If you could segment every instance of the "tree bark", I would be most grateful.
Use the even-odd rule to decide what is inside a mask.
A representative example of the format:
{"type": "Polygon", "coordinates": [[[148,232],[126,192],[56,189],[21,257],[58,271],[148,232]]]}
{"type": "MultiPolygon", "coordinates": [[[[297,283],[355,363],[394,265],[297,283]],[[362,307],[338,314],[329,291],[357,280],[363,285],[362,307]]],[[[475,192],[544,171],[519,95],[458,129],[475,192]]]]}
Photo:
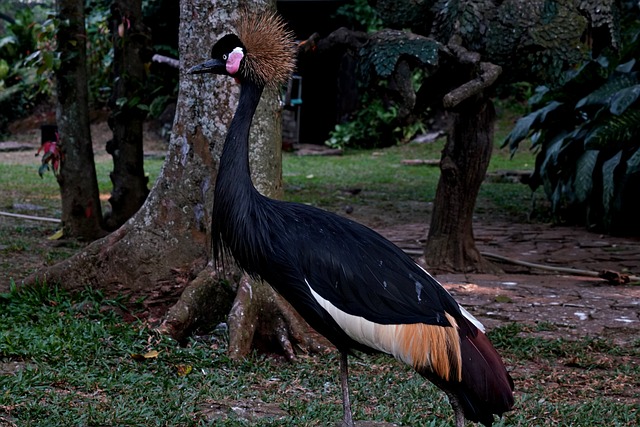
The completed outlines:
{"type": "MultiPolygon", "coordinates": [[[[293,347],[301,351],[323,351],[326,344],[309,331],[307,325],[294,322],[297,317],[290,307],[273,294],[273,290],[265,284],[250,282],[229,264],[221,272],[209,262],[211,252],[209,238],[215,176],[227,129],[236,107],[239,90],[232,78],[182,74],[173,130],[165,163],[158,179],[141,209],[121,227],[108,236],[90,245],[71,258],[27,278],[26,284],[45,278],[50,283],[58,283],[68,289],[77,290],[89,286],[104,290],[109,294],[122,293],[148,297],[145,302],[149,307],[177,302],[165,316],[161,329],[182,341],[201,324],[225,321],[232,307],[231,295],[235,299],[229,321],[231,349],[233,357],[243,356],[258,342],[281,343],[279,351],[291,357],[293,347]],[[247,298],[246,286],[251,286],[252,298],[247,298]],[[238,318],[237,313],[246,313],[238,318]]],[[[213,3],[207,0],[181,2],[180,47],[181,70],[185,70],[209,57],[210,46],[225,34],[233,31],[232,25],[242,7],[254,10],[274,6],[265,2],[224,0],[213,3]]],[[[275,91],[265,91],[254,120],[251,133],[253,178],[257,188],[266,195],[275,196],[282,194],[281,165],[280,104],[275,91]]]]}
{"type": "Polygon", "coordinates": [[[495,113],[492,102],[484,97],[475,96],[461,103],[453,114],[451,129],[441,157],[440,168],[441,174],[436,193],[432,217],[424,252],[427,265],[433,270],[475,272],[496,272],[500,270],[482,257],[475,245],[472,223],[476,199],[490,161],[493,144],[495,113]]]}
{"type": "Polygon", "coordinates": [[[447,142],[443,150],[440,163],[441,175],[438,184],[429,231],[424,250],[425,261],[432,270],[471,272],[500,272],[499,268],[482,257],[476,246],[473,231],[473,214],[478,194],[489,164],[493,148],[495,113],[493,104],[486,92],[496,82],[502,71],[501,67],[491,63],[480,61],[480,55],[463,47],[459,37],[453,36],[447,46],[456,61],[449,66],[463,83],[448,92],[443,98],[442,104],[450,113],[451,117],[447,142]]]}
{"type": "Polygon", "coordinates": [[[110,175],[113,187],[109,202],[112,210],[105,216],[105,227],[109,230],[115,230],[138,211],[144,202],[149,192],[147,187],[148,179],[144,172],[143,143],[143,123],[148,111],[143,106],[147,98],[144,94],[145,69],[142,57],[143,51],[147,48],[148,30],[143,23],[142,16],[141,0],[116,0],[111,7],[111,28],[114,52],[114,79],[113,92],[109,103],[111,110],[109,125],[113,133],[113,138],[107,142],[106,151],[112,155],[114,168],[110,175]]]}
{"type": "Polygon", "coordinates": [[[60,137],[61,157],[60,172],[56,177],[61,190],[63,235],[69,237],[90,241],[105,234],[102,228],[102,215],[90,130],[86,59],[84,2],[79,0],[57,0],[56,5],[57,12],[60,17],[60,23],[57,34],[58,50],[60,54],[60,67],[55,73],[57,102],[56,115],[57,125],[60,137]]]}

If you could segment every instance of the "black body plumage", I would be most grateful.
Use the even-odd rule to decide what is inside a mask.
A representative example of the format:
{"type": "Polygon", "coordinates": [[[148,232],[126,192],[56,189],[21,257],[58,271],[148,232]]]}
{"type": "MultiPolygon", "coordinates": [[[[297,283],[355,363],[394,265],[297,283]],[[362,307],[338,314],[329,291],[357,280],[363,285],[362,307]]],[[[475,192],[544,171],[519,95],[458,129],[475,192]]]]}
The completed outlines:
{"type": "Polygon", "coordinates": [[[361,345],[349,339],[311,295],[308,283],[325,299],[330,301],[344,312],[381,324],[422,323],[451,327],[445,316],[446,312],[463,321],[459,306],[446,290],[399,248],[370,228],[338,215],[307,205],[274,200],[261,195],[250,181],[247,144],[252,113],[260,97],[261,87],[244,81],[237,113],[232,122],[224,149],[216,183],[213,213],[212,238],[215,259],[219,262],[224,252],[229,252],[240,267],[252,276],[266,281],[296,308],[310,324],[341,350],[353,348],[363,350],[361,345]]]}
{"type": "Polygon", "coordinates": [[[243,218],[232,225],[219,223],[224,228],[219,243],[229,250],[238,264],[248,273],[269,283],[295,307],[315,329],[322,333],[340,349],[361,348],[359,344],[347,338],[329,315],[312,296],[309,287],[344,312],[380,324],[423,323],[451,327],[444,313],[455,313],[455,317],[463,321],[457,303],[437,282],[416,265],[414,261],[394,245],[371,229],[340,216],[306,205],[282,202],[265,198],[255,191],[248,200],[243,201],[243,218]]]}
{"type": "Polygon", "coordinates": [[[256,79],[251,76],[264,75],[245,68],[245,63],[235,61],[244,56],[246,48],[238,37],[232,35],[224,37],[212,50],[212,59],[191,69],[192,73],[214,73],[234,76],[241,84],[240,98],[225,141],[215,186],[212,225],[213,258],[219,263],[225,254],[230,254],[238,265],[253,277],[266,281],[292,305],[312,327],[332,342],[345,356],[341,359],[345,416],[344,424],[352,426],[346,381],[346,354],[354,351],[385,351],[413,365],[415,369],[447,393],[455,410],[457,427],[464,423],[464,417],[491,426],[494,415],[510,410],[513,404],[513,383],[501,360],[473,317],[464,311],[441,285],[399,248],[376,232],[347,218],[311,206],[274,200],[261,195],[252,184],[248,157],[250,125],[265,85],[264,78],[256,79]]]}

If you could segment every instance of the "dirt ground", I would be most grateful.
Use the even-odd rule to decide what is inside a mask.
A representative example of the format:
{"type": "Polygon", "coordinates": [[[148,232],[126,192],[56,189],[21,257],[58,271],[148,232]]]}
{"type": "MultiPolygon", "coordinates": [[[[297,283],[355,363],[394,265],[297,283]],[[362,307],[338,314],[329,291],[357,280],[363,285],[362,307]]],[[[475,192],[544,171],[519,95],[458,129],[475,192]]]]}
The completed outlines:
{"type": "MultiPolygon", "coordinates": [[[[498,222],[490,224],[476,222],[474,229],[478,249],[484,254],[493,254],[550,268],[569,268],[586,272],[571,274],[494,260],[505,272],[498,275],[476,274],[441,274],[436,276],[454,296],[489,328],[512,322],[533,325],[543,322],[553,324],[558,329],[538,333],[550,337],[603,337],[623,345],[640,341],[640,284],[618,284],[596,277],[589,276],[587,272],[613,271],[634,278],[640,275],[640,239],[614,237],[594,234],[580,228],[570,227],[556,227],[544,224],[516,224],[498,222]]],[[[423,224],[408,224],[378,230],[403,248],[412,252],[419,249],[428,228],[423,224]]]]}

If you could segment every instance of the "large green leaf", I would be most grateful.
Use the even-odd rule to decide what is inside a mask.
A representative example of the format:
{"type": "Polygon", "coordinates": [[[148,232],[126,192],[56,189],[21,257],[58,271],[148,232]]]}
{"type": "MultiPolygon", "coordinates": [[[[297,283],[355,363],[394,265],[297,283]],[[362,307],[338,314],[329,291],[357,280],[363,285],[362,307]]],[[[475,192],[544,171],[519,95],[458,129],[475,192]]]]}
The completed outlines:
{"type": "Polygon", "coordinates": [[[578,203],[582,203],[586,201],[591,193],[593,185],[593,175],[599,152],[598,150],[586,150],[577,161],[574,182],[574,191],[576,200],[578,203]]]}
{"type": "Polygon", "coordinates": [[[627,160],[627,168],[626,172],[627,176],[632,175],[630,174],[640,173],[640,148],[638,148],[627,160]]]}
{"type": "Polygon", "coordinates": [[[17,42],[18,44],[16,37],[12,35],[8,35],[10,36],[7,36],[0,38],[0,48],[4,47],[6,45],[12,45],[10,44],[17,45],[17,42]]]}
{"type": "Polygon", "coordinates": [[[620,163],[622,155],[622,151],[620,151],[609,159],[604,162],[602,170],[603,178],[602,199],[605,215],[608,215],[615,195],[616,183],[614,179],[614,173],[616,168],[620,163]]]}
{"type": "Polygon", "coordinates": [[[517,149],[520,142],[526,138],[532,130],[532,127],[537,117],[537,112],[533,112],[519,119],[518,119],[513,129],[507,136],[501,146],[504,147],[508,145],[512,152],[513,153],[517,149]]]}
{"type": "Polygon", "coordinates": [[[546,121],[547,115],[555,110],[563,104],[563,103],[556,101],[552,101],[543,107],[519,119],[513,129],[502,144],[502,148],[508,145],[513,153],[517,148],[520,142],[526,138],[529,134],[535,130],[537,126],[542,124],[546,121]]]}
{"type": "Polygon", "coordinates": [[[549,143],[545,150],[538,155],[544,156],[544,160],[542,162],[540,166],[540,170],[539,174],[544,177],[552,176],[554,174],[551,171],[557,163],[557,159],[559,154],[565,145],[567,135],[569,134],[565,132],[549,143]]]}
{"type": "Polygon", "coordinates": [[[608,70],[610,65],[609,59],[602,55],[594,60],[584,62],[575,69],[567,70],[562,81],[562,85],[555,87],[551,90],[542,89],[533,96],[530,100],[531,107],[534,108],[552,100],[559,100],[574,104],[576,100],[584,90],[585,87],[592,87],[605,82],[610,74],[608,70]]]}
{"type": "Polygon", "coordinates": [[[575,108],[579,109],[586,106],[593,105],[608,105],[611,101],[615,94],[622,90],[634,85],[638,84],[638,77],[636,73],[617,73],[612,75],[610,79],[597,89],[581,99],[577,102],[575,108]]]}
{"type": "Polygon", "coordinates": [[[552,192],[550,197],[551,207],[552,212],[557,213],[560,207],[560,203],[562,198],[562,190],[561,185],[557,184],[554,189],[553,187],[553,192],[552,192]]]}
{"type": "Polygon", "coordinates": [[[636,62],[635,58],[634,58],[625,63],[621,64],[620,64],[616,67],[616,71],[623,73],[628,73],[632,71],[634,67],[636,62]]]}
{"type": "Polygon", "coordinates": [[[611,100],[610,105],[610,112],[615,115],[619,115],[625,112],[628,107],[635,103],[640,95],[640,83],[632,86],[625,88],[619,91],[615,94],[611,100]]]}

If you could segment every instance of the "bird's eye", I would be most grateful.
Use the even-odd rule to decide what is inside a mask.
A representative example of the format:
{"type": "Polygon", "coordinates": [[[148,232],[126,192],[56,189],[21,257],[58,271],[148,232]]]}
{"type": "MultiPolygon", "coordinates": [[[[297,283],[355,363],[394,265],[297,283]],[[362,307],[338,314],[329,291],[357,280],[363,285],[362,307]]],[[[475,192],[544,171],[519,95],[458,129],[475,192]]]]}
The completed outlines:
{"type": "Polygon", "coordinates": [[[226,61],[228,59],[228,55],[227,54],[223,54],[222,59],[226,61]]]}

